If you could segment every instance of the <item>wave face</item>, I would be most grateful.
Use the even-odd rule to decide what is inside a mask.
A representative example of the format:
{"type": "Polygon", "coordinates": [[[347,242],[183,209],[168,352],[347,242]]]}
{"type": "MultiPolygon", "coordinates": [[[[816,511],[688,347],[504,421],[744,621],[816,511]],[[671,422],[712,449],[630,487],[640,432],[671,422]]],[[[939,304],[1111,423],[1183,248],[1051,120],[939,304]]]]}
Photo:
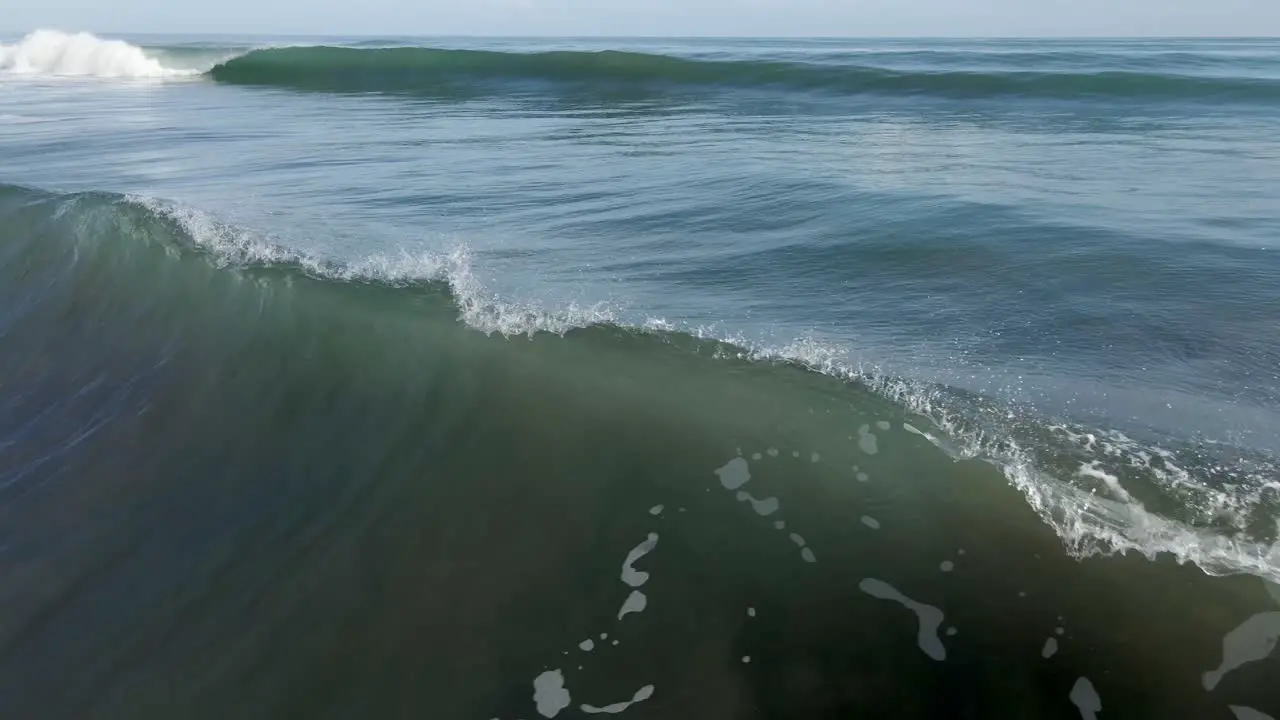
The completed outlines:
{"type": "Polygon", "coordinates": [[[167,67],[141,48],[119,40],[105,40],[87,33],[71,34],[53,30],[36,30],[13,45],[0,45],[0,73],[40,76],[85,77],[123,79],[166,78],[195,75],[198,70],[167,67]]]}
{"type": "MultiPolygon", "coordinates": [[[[1280,582],[1274,462],[1255,454],[1193,446],[1165,448],[1140,443],[1119,433],[1045,420],[1009,405],[944,387],[925,385],[841,365],[829,348],[813,344],[755,348],[675,331],[655,322],[643,327],[621,326],[607,309],[567,307],[554,312],[493,297],[470,273],[465,252],[336,264],[281,248],[193,209],[152,200],[94,193],[61,195],[9,186],[0,188],[0,231],[25,241],[6,245],[0,331],[6,338],[0,371],[39,392],[6,399],[17,404],[59,398],[72,405],[106,403],[68,415],[83,423],[22,433],[43,439],[24,450],[30,463],[9,464],[2,483],[9,493],[41,483],[41,471],[68,437],[94,433],[129,404],[115,394],[153,387],[130,401],[148,406],[206,388],[205,408],[229,418],[283,412],[299,399],[360,405],[369,391],[396,405],[379,429],[393,438],[453,417],[482,435],[486,417],[508,403],[536,416],[559,404],[611,407],[622,416],[665,427],[686,428],[710,456],[727,445],[778,443],[772,434],[782,427],[830,455],[833,446],[867,448],[869,428],[889,429],[916,449],[886,454],[890,469],[925,450],[926,475],[936,482],[965,481],[958,459],[981,460],[1002,474],[1076,557],[1134,551],[1153,558],[1165,553],[1215,574],[1247,573],[1280,582]],[[473,383],[492,384],[503,396],[425,398],[473,383]],[[418,388],[424,398],[394,400],[399,388],[418,388]],[[847,417],[814,416],[815,402],[847,417]],[[506,340],[520,335],[536,341],[526,347],[506,340]],[[284,371],[300,361],[306,371],[284,371]]],[[[169,421],[171,452],[222,433],[226,443],[262,443],[255,433],[290,434],[289,425],[215,429],[184,415],[169,421]]],[[[56,422],[32,409],[9,416],[56,422]]],[[[622,438],[607,441],[618,454],[631,452],[622,438]]],[[[902,468],[884,471],[907,483],[902,468]]],[[[340,414],[315,422],[343,424],[340,414]]]]}
{"type": "Polygon", "coordinates": [[[217,82],[331,92],[381,92],[449,96],[476,93],[514,83],[541,83],[567,91],[584,89],[654,92],[705,89],[775,89],[849,94],[866,93],[925,95],[964,99],[1016,96],[1066,100],[1091,97],[1255,101],[1280,101],[1280,80],[1205,77],[1124,71],[1083,72],[999,71],[919,71],[843,64],[693,59],[633,52],[601,51],[506,52],[415,47],[367,48],[313,46],[257,49],[219,64],[208,72],[217,82]]]}

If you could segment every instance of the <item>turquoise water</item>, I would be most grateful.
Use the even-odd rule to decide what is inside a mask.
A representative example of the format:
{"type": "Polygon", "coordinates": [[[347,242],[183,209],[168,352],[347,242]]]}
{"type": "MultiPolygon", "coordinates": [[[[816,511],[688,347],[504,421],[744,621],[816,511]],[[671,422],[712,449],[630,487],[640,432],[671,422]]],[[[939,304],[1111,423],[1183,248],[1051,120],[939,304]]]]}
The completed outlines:
{"type": "Polygon", "coordinates": [[[0,714],[17,717],[577,717],[625,700],[628,718],[946,717],[1240,717],[1280,711],[1275,689],[1280,516],[1280,45],[1276,41],[540,40],[135,37],[116,42],[43,32],[4,40],[0,60],[0,573],[0,714]],[[644,580],[622,565],[653,533],[661,539],[633,562],[644,580]]]}

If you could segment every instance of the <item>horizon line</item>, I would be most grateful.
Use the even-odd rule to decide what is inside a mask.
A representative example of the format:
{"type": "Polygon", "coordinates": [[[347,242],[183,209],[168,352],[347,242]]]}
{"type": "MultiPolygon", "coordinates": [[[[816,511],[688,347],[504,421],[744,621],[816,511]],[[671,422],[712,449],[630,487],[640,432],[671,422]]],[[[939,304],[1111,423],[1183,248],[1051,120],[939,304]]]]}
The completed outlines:
{"type": "Polygon", "coordinates": [[[69,30],[52,27],[39,27],[20,31],[0,31],[0,35],[22,37],[41,30],[46,30],[74,34],[81,32],[99,36],[158,36],[299,38],[438,39],[547,40],[551,39],[574,40],[1280,40],[1280,35],[1127,35],[1113,34],[1077,35],[950,35],[934,34],[912,35],[847,35],[827,34],[753,35],[743,34],[709,35],[691,34],[687,35],[563,34],[540,33],[519,35],[470,33],[379,33],[371,32],[337,33],[308,32],[304,33],[247,32],[144,31],[96,30],[89,29],[69,30]]]}

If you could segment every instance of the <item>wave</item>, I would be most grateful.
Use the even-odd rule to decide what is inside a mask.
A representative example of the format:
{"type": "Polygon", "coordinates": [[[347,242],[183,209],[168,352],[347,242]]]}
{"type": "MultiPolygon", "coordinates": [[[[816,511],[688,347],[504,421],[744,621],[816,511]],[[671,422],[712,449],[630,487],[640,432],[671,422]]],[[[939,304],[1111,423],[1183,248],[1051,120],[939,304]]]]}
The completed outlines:
{"type": "Polygon", "coordinates": [[[517,83],[543,83],[563,91],[590,90],[653,92],[704,89],[775,89],[837,93],[921,94],[964,99],[1007,96],[1065,99],[1093,97],[1237,100],[1280,100],[1280,81],[1266,79],[1220,78],[1123,71],[1089,72],[992,71],[913,71],[867,66],[770,61],[703,60],[613,50],[599,51],[506,52],[417,47],[371,48],[315,46],[257,49],[214,66],[207,74],[217,82],[331,92],[379,92],[447,96],[472,94],[517,83]]]}
{"type": "Polygon", "coordinates": [[[200,70],[168,67],[142,49],[123,41],[102,39],[87,33],[66,33],[54,30],[36,30],[13,45],[0,45],[0,73],[25,75],[125,79],[171,78],[198,75],[200,70]]]}
{"type": "Polygon", "coordinates": [[[850,94],[920,95],[962,99],[1015,96],[1048,99],[1112,98],[1262,102],[1280,100],[1280,79],[1225,77],[1128,69],[1079,70],[1071,66],[1088,64],[1065,53],[1042,53],[1040,61],[1017,67],[1040,66],[1040,70],[996,69],[917,70],[848,63],[851,56],[875,63],[876,54],[821,58],[817,61],[700,59],[614,50],[521,52],[388,45],[382,41],[351,46],[188,46],[145,48],[88,34],[43,29],[32,32],[13,45],[0,45],[0,74],[118,79],[208,78],[218,83],[340,93],[380,92],[446,98],[528,91],[570,95],[598,93],[610,96],[701,93],[736,90],[772,90],[850,94]]]}
{"type": "MultiPolygon", "coordinates": [[[[476,280],[466,248],[343,263],[298,253],[190,207],[154,199],[98,193],[59,194],[0,184],[0,231],[17,241],[0,248],[0,330],[22,373],[92,375],[59,367],[85,358],[122,363],[129,378],[189,362],[192,381],[213,366],[232,384],[252,383],[257,396],[280,394],[279,382],[299,353],[330,368],[326,388],[354,383],[413,388],[428,380],[452,387],[525,377],[544,394],[547,375],[555,378],[561,402],[616,402],[623,416],[655,416],[662,427],[686,424],[697,414],[705,428],[744,422],[749,412],[712,413],[708,386],[725,384],[734,403],[769,397],[794,410],[785,421],[761,420],[772,428],[804,423],[817,433],[808,386],[843,404],[884,406],[910,432],[937,447],[936,482],[948,482],[956,460],[979,460],[997,469],[1076,557],[1132,552],[1193,563],[1211,574],[1250,574],[1280,583],[1280,467],[1273,458],[1238,449],[1189,444],[1160,447],[1109,430],[1040,417],[1026,409],[944,386],[929,385],[849,362],[842,348],[807,339],[776,348],[655,319],[630,324],[609,306],[546,308],[497,297],[476,280]],[[645,399],[660,389],[651,382],[683,388],[674,407],[650,408],[645,399]],[[439,377],[440,356],[453,357],[455,369],[439,377]],[[634,394],[600,400],[594,393],[617,393],[635,384],[634,394]],[[535,341],[527,351],[509,341],[517,336],[535,341]],[[476,367],[499,374],[485,381],[476,367]]],[[[258,411],[247,406],[234,411],[250,418],[258,411]]],[[[519,408],[535,401],[508,396],[519,408]]],[[[13,482],[0,475],[0,494],[13,482]]]]}

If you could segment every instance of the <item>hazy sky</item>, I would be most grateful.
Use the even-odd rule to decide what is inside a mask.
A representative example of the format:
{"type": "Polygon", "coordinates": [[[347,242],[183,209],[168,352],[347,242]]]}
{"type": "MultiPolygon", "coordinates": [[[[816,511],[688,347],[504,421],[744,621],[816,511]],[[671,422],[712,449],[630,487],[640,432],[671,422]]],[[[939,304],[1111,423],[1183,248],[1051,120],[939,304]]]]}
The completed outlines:
{"type": "Polygon", "coordinates": [[[0,31],[10,34],[41,27],[106,32],[436,35],[578,35],[929,36],[1253,35],[1280,36],[1280,0],[0,0],[0,31]]]}

